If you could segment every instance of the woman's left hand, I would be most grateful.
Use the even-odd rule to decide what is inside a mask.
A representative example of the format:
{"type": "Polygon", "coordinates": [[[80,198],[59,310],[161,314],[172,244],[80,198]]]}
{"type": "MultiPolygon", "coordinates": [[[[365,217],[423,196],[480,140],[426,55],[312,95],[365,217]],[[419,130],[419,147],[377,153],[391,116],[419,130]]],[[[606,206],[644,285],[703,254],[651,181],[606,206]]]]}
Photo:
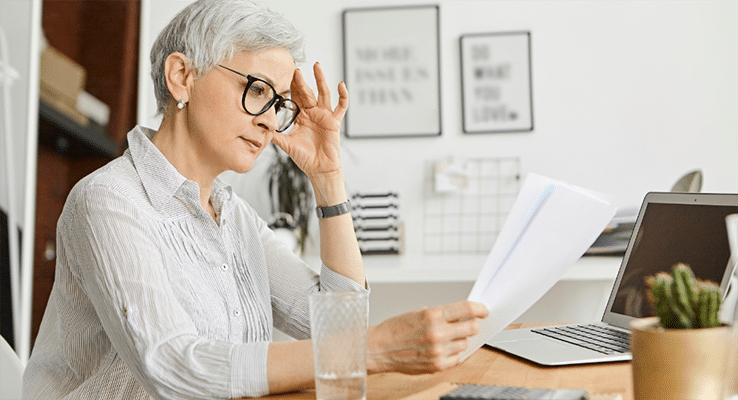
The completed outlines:
{"type": "Polygon", "coordinates": [[[461,362],[460,354],[468,347],[468,338],[477,334],[480,329],[479,320],[487,317],[489,313],[484,304],[468,301],[463,301],[457,303],[442,305],[429,308],[421,308],[389,319],[369,329],[367,369],[371,372],[400,372],[408,374],[433,373],[454,366],[461,362]]]}
{"type": "Polygon", "coordinates": [[[319,63],[315,63],[314,70],[318,92],[317,98],[304,79],[301,71],[296,68],[291,85],[292,100],[298,104],[300,111],[290,132],[286,134],[277,132],[273,137],[272,141],[288,154],[298,166],[310,177],[333,173],[341,171],[340,150],[340,124],[346,112],[348,105],[348,92],[343,81],[338,85],[339,101],[335,109],[331,109],[331,96],[327,81],[319,63]]]}

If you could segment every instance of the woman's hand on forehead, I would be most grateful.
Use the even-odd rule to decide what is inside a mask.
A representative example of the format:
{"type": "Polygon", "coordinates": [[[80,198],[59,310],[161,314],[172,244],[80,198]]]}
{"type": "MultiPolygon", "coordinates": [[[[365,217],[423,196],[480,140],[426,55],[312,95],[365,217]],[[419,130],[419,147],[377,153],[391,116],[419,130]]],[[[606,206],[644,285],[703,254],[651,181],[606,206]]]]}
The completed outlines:
{"type": "Polygon", "coordinates": [[[287,134],[275,133],[272,141],[285,151],[308,176],[312,176],[339,171],[341,167],[340,156],[340,125],[345,115],[348,105],[348,92],[343,81],[338,86],[339,99],[336,108],[331,107],[331,95],[328,83],[320,64],[316,63],[313,68],[318,90],[317,96],[307,84],[300,69],[295,70],[291,86],[291,98],[300,106],[300,112],[291,131],[287,134]]]}

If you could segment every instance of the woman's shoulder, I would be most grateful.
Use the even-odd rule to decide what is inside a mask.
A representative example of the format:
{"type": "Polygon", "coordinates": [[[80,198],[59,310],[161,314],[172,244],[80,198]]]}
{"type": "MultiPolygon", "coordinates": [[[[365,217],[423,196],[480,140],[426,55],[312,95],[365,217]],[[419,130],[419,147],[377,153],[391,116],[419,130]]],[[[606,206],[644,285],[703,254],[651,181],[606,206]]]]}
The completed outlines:
{"type": "Polygon", "coordinates": [[[81,200],[90,200],[99,201],[114,197],[125,197],[131,200],[139,198],[143,195],[143,189],[141,181],[137,174],[129,154],[126,153],[86,176],[76,183],[72,189],[67,199],[67,203],[72,203],[81,200]]]}

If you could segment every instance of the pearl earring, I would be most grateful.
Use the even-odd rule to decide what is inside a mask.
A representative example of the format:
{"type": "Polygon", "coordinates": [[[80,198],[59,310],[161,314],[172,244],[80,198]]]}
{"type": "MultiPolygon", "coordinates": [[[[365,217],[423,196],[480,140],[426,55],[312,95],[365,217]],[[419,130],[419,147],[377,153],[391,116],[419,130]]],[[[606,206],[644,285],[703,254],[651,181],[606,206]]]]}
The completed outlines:
{"type": "Polygon", "coordinates": [[[182,99],[180,99],[176,104],[177,108],[180,110],[184,109],[186,105],[185,101],[182,99]]]}

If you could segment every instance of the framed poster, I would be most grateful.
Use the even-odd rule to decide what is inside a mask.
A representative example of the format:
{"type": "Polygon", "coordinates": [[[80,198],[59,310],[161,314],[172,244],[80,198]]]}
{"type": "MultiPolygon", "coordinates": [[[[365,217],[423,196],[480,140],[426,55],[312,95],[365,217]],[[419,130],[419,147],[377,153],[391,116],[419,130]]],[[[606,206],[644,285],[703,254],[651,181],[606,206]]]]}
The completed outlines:
{"type": "Polygon", "coordinates": [[[463,123],[464,133],[507,132],[515,132],[532,131],[533,127],[530,49],[530,32],[512,32],[463,35],[460,39],[463,123]]]}
{"type": "Polygon", "coordinates": [[[429,136],[440,135],[441,131],[439,24],[439,10],[437,5],[375,8],[346,9],[343,14],[344,79],[350,94],[350,103],[344,122],[346,136],[352,138],[429,136]]]}

